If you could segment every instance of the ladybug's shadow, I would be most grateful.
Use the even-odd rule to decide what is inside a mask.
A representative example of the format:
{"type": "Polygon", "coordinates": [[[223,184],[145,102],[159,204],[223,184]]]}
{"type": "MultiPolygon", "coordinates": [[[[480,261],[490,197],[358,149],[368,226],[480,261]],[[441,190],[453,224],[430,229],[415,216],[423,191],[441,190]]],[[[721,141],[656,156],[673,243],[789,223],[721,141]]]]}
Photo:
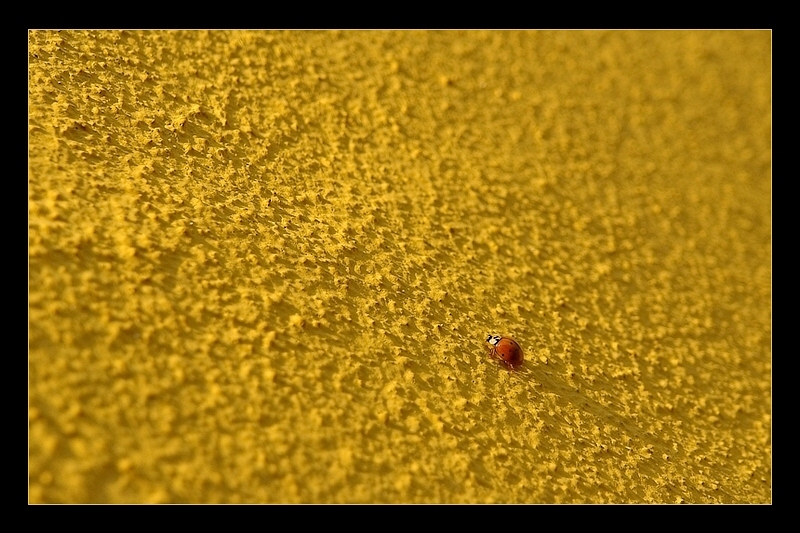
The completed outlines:
{"type": "Polygon", "coordinates": [[[529,368],[525,361],[519,365],[512,368],[502,363],[500,365],[502,369],[506,371],[510,374],[516,376],[529,376],[533,374],[532,368],[529,368]]]}
{"type": "Polygon", "coordinates": [[[528,362],[524,361],[519,365],[512,367],[505,362],[501,358],[493,356],[489,353],[489,361],[494,363],[500,367],[500,369],[504,370],[510,374],[524,376],[532,374],[532,369],[528,367],[528,362]]]}
{"type": "Polygon", "coordinates": [[[512,369],[506,367],[506,370],[512,374],[521,376],[532,375],[533,373],[532,369],[528,367],[527,363],[525,361],[512,369]]]}

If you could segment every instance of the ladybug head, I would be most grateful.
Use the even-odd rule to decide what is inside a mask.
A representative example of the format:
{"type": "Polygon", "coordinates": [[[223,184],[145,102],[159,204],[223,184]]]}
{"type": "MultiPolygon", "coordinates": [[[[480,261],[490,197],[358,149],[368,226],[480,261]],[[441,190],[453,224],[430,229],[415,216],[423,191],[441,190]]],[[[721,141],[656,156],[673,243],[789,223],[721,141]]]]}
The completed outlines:
{"type": "Polygon", "coordinates": [[[499,342],[501,340],[501,336],[489,334],[488,336],[487,334],[486,342],[494,346],[496,346],[499,342]]]}

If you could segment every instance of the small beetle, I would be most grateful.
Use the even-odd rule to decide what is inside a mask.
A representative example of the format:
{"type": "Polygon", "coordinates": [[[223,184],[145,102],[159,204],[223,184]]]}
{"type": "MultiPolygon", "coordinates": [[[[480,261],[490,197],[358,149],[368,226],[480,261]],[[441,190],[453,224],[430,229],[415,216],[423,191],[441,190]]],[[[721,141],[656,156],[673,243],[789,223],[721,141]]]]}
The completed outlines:
{"type": "Polygon", "coordinates": [[[521,365],[523,361],[523,351],[519,344],[513,338],[496,335],[487,335],[486,342],[491,346],[490,351],[490,355],[504,363],[509,369],[513,370],[521,365]]]}

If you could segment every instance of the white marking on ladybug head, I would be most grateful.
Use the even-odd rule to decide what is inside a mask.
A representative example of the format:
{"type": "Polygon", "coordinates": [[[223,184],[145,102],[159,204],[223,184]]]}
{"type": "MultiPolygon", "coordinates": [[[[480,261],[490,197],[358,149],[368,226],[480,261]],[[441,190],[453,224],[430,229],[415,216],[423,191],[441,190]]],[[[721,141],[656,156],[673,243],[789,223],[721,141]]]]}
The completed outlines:
{"type": "Polygon", "coordinates": [[[497,335],[493,335],[489,334],[488,336],[487,334],[486,342],[494,346],[496,346],[499,342],[501,340],[501,336],[497,335]]]}

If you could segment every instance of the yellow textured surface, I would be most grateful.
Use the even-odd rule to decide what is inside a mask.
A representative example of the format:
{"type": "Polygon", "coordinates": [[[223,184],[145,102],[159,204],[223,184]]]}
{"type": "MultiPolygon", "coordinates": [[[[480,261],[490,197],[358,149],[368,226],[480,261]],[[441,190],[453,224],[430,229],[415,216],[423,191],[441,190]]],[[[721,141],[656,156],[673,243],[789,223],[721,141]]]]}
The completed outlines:
{"type": "Polygon", "coordinates": [[[29,498],[39,502],[771,502],[771,33],[764,32],[32,32],[29,39],[29,498]],[[526,349],[523,370],[511,373],[486,356],[486,333],[510,334],[526,349]]]}

